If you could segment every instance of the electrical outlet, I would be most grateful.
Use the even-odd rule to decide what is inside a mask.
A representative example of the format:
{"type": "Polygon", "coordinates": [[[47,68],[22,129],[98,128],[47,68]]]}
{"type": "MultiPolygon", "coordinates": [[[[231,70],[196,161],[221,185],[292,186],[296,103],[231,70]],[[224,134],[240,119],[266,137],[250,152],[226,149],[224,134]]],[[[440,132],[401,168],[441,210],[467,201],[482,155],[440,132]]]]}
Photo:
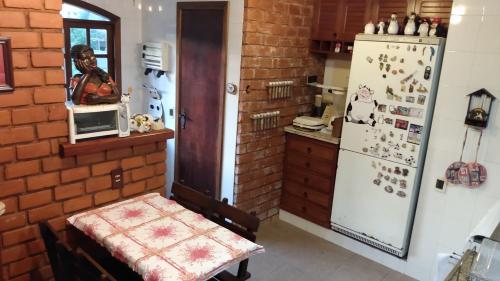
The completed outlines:
{"type": "Polygon", "coordinates": [[[443,179],[437,179],[436,183],[435,188],[437,191],[442,192],[444,193],[446,190],[447,185],[447,181],[443,179]]]}
{"type": "Polygon", "coordinates": [[[111,173],[112,188],[116,189],[117,188],[123,188],[123,171],[120,167],[119,169],[112,170],[111,173]]]}

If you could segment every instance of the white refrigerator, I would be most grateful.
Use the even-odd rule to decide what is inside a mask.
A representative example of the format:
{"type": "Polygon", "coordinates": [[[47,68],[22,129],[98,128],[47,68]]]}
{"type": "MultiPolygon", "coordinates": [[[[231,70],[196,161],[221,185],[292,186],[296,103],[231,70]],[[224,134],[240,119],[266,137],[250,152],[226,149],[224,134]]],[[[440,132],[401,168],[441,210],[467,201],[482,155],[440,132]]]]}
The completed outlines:
{"type": "Polygon", "coordinates": [[[403,257],[407,255],[417,200],[436,95],[445,40],[440,38],[360,34],[356,36],[352,61],[340,148],[331,219],[332,229],[399,257],[403,257]]]}

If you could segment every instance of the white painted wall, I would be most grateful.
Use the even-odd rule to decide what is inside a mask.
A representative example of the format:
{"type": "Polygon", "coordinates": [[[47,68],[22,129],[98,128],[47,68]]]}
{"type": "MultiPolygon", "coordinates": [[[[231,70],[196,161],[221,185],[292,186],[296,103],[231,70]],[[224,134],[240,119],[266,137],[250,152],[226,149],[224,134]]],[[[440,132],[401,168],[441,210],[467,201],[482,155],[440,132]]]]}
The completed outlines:
{"type": "MultiPolygon", "coordinates": [[[[355,252],[420,280],[426,281],[431,280],[435,271],[436,257],[438,253],[462,252],[469,233],[494,203],[500,201],[500,116],[498,99],[494,106],[489,127],[485,130],[478,159],[488,169],[489,177],[486,183],[477,189],[470,189],[460,186],[449,185],[445,194],[433,189],[437,179],[442,178],[448,165],[457,160],[460,156],[463,135],[465,130],[464,121],[467,105],[466,94],[484,87],[500,99],[500,38],[497,30],[500,23],[500,0],[455,0],[453,12],[453,24],[450,26],[430,139],[408,259],[403,261],[328,230],[316,226],[285,213],[280,214],[280,217],[324,238],[355,252]]],[[[473,161],[478,134],[471,132],[464,156],[465,161],[473,161]]]]}
{"type": "MultiPolygon", "coordinates": [[[[340,59],[328,58],[325,63],[324,84],[339,87],[348,87],[350,70],[351,62],[350,60],[344,60],[340,59]]],[[[326,99],[332,99],[334,107],[337,112],[343,112],[345,107],[346,97],[348,95],[339,95],[329,94],[326,89],[323,93],[324,96],[330,96],[326,99]]]]}
{"type": "Polygon", "coordinates": [[[142,17],[141,12],[132,5],[132,1],[102,0],[84,0],[84,1],[104,9],[120,17],[121,19],[121,51],[122,73],[122,91],[126,92],[129,86],[133,88],[133,93],[130,104],[132,113],[137,113],[143,111],[143,101],[141,91],[143,80],[141,66],[140,68],[139,51],[138,47],[142,39],[142,17]]]}
{"type": "MultiPolygon", "coordinates": [[[[142,31],[144,41],[166,41],[171,47],[170,68],[167,74],[158,79],[150,75],[145,78],[146,82],[158,88],[163,93],[163,104],[167,114],[170,108],[175,110],[176,100],[176,9],[177,2],[190,2],[175,0],[168,1],[156,0],[144,0],[142,4],[142,31]],[[161,6],[162,11],[157,7],[161,6]]],[[[221,196],[229,199],[231,204],[233,200],[235,159],[237,127],[238,107],[238,95],[225,94],[225,102],[224,131],[221,188],[221,196]]],[[[244,0],[228,0],[228,33],[226,82],[239,85],[243,28],[243,22],[244,0]]],[[[167,146],[168,152],[167,169],[168,189],[170,189],[174,176],[175,144],[175,140],[169,140],[167,146]]],[[[166,128],[175,129],[176,118],[166,115],[166,128]]]]}

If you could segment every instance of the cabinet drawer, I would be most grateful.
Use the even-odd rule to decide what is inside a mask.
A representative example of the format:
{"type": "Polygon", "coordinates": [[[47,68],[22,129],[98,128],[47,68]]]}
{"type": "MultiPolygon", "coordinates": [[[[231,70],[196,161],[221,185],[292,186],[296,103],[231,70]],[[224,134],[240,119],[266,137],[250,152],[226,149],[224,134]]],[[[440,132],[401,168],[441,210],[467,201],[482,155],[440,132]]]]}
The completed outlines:
{"type": "Polygon", "coordinates": [[[296,196],[301,197],[306,200],[310,201],[321,206],[325,208],[330,208],[330,203],[332,195],[319,192],[308,188],[300,184],[296,183],[292,181],[284,181],[284,189],[288,192],[296,196]]]}
{"type": "Polygon", "coordinates": [[[333,167],[337,165],[332,161],[319,160],[307,157],[306,157],[301,153],[299,153],[291,150],[287,152],[286,160],[288,164],[292,164],[302,168],[316,172],[328,177],[332,176],[333,172],[333,167]]]}
{"type": "Polygon", "coordinates": [[[333,186],[331,178],[326,177],[322,176],[302,170],[292,165],[285,165],[285,180],[291,180],[297,183],[303,184],[311,188],[324,193],[329,193],[333,190],[333,186]]]}
{"type": "Polygon", "coordinates": [[[329,209],[322,208],[314,204],[310,203],[299,197],[295,196],[287,191],[283,191],[282,195],[282,199],[280,208],[305,219],[328,228],[330,227],[330,213],[329,209]]]}
{"type": "Polygon", "coordinates": [[[307,155],[314,158],[327,160],[332,161],[336,161],[337,157],[337,146],[332,144],[325,143],[308,138],[290,134],[287,134],[287,150],[293,150],[307,155]]]}

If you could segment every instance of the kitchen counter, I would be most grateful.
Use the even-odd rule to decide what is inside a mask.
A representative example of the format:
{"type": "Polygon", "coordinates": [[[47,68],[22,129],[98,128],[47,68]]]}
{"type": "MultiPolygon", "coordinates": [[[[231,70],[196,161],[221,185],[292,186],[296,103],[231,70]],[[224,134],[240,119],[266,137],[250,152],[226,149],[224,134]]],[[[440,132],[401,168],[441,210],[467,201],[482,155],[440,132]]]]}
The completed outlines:
{"type": "Polygon", "coordinates": [[[340,138],[333,137],[331,134],[327,134],[319,132],[320,131],[309,132],[297,129],[293,126],[289,125],[291,126],[286,126],[284,129],[285,132],[294,134],[325,142],[333,144],[339,144],[340,142],[340,138]]]}

